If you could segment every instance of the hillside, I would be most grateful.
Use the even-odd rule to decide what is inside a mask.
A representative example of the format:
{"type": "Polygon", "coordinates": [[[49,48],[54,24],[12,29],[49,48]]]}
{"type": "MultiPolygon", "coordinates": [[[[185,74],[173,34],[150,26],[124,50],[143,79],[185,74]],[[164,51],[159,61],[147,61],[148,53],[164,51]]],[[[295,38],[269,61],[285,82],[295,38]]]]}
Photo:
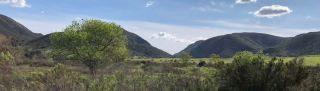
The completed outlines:
{"type": "MultiPolygon", "coordinates": [[[[189,47],[182,51],[182,52],[186,52],[190,53],[193,57],[200,58],[207,57],[214,53],[219,55],[223,57],[230,57],[236,53],[236,52],[243,51],[252,51],[263,50],[265,49],[274,47],[283,42],[287,40],[287,38],[279,37],[271,35],[266,34],[254,33],[232,33],[234,34],[230,34],[214,37],[204,41],[196,42],[196,44],[191,44],[189,47]]],[[[179,55],[179,52],[178,54],[175,55],[179,55]]]]}
{"type": "Polygon", "coordinates": [[[294,37],[278,45],[277,47],[266,49],[265,52],[271,55],[276,56],[296,56],[307,55],[311,55],[320,54],[320,32],[311,32],[309,33],[301,34],[294,37]]]}
{"type": "Polygon", "coordinates": [[[202,43],[205,41],[203,40],[199,40],[201,41],[196,41],[195,43],[188,45],[185,49],[178,53],[174,54],[174,56],[178,57],[181,53],[185,52],[190,53],[192,49],[196,48],[197,47],[202,43]]]}
{"type": "MultiPolygon", "coordinates": [[[[132,56],[140,56],[156,58],[171,57],[171,55],[159,49],[154,47],[145,40],[139,36],[133,33],[126,31],[126,33],[128,40],[128,48],[131,55],[132,56]]],[[[25,46],[30,49],[30,48],[34,50],[43,49],[49,48],[50,44],[50,40],[49,38],[50,34],[43,36],[33,40],[29,41],[25,46]]]]}
{"type": "Polygon", "coordinates": [[[137,56],[141,56],[157,58],[170,57],[172,56],[166,52],[163,51],[155,47],[154,47],[149,43],[145,40],[139,36],[133,33],[126,31],[126,33],[128,40],[128,48],[130,52],[131,55],[137,56]]]}
{"type": "Polygon", "coordinates": [[[21,24],[11,18],[4,15],[0,14],[0,34],[2,34],[15,39],[22,41],[28,41],[36,38],[41,36],[43,35],[34,33],[21,24]]]}
{"type": "MultiPolygon", "coordinates": [[[[50,42],[49,38],[50,34],[42,36],[41,34],[37,34],[28,29],[24,26],[11,18],[0,14],[0,35],[4,35],[10,38],[12,38],[16,39],[25,43],[24,46],[32,52],[42,49],[46,49],[49,48],[50,44],[50,42]]],[[[134,33],[126,32],[128,39],[128,47],[130,51],[130,54],[134,56],[138,56],[153,57],[157,58],[164,57],[171,57],[171,55],[159,49],[154,47],[145,40],[140,37],[134,33]]]]}

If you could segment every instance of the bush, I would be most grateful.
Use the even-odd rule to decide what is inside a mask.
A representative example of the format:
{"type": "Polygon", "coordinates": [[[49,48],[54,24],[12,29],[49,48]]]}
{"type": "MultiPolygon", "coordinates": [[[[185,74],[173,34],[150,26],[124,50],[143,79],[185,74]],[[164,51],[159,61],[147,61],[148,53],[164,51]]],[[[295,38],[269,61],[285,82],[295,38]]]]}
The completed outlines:
{"type": "Polygon", "coordinates": [[[1,52],[0,55],[0,61],[6,62],[10,62],[11,60],[11,63],[14,57],[11,55],[11,53],[7,51],[8,52],[1,52]]]}
{"type": "Polygon", "coordinates": [[[189,60],[193,57],[188,53],[184,52],[179,56],[181,61],[186,62],[191,61],[189,60]]]}
{"type": "Polygon", "coordinates": [[[290,90],[295,91],[320,91],[320,66],[316,66],[318,67],[312,67],[310,68],[310,72],[309,72],[310,74],[307,79],[306,79],[303,81],[302,82],[299,86],[291,87],[290,90]]]}
{"type": "Polygon", "coordinates": [[[218,69],[218,77],[219,83],[221,86],[219,89],[222,91],[281,91],[288,90],[289,87],[296,86],[300,84],[303,80],[307,78],[308,74],[307,70],[306,69],[303,64],[303,59],[299,59],[297,58],[287,63],[283,62],[283,60],[279,59],[274,59],[268,62],[264,60],[266,60],[264,56],[259,54],[253,54],[249,52],[240,52],[235,55],[234,58],[233,62],[229,64],[225,64],[225,66],[221,68],[218,69]]]}
{"type": "Polygon", "coordinates": [[[206,65],[206,62],[204,61],[200,61],[202,62],[199,62],[197,66],[200,67],[202,67],[206,65]]]}
{"type": "Polygon", "coordinates": [[[220,61],[221,59],[220,60],[220,55],[216,54],[212,54],[210,57],[210,61],[213,61],[211,62],[216,63],[220,61]]]}

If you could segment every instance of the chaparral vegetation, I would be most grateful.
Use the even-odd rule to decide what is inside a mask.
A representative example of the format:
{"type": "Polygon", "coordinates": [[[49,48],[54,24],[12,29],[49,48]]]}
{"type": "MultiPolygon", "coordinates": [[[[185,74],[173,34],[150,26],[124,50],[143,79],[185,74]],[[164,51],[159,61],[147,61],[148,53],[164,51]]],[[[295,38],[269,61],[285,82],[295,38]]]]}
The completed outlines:
{"type": "Polygon", "coordinates": [[[264,54],[263,51],[255,52],[251,52],[247,51],[239,52],[228,58],[224,58],[217,54],[212,54],[207,58],[194,58],[189,53],[184,52],[175,58],[148,58],[141,56],[132,56],[131,50],[128,50],[127,37],[124,29],[114,23],[111,23],[98,20],[83,20],[74,22],[62,32],[51,34],[49,38],[51,46],[47,49],[32,50],[24,47],[12,38],[0,35],[1,44],[0,49],[0,91],[320,91],[320,56],[315,55],[311,56],[291,57],[280,57],[264,54]]]}

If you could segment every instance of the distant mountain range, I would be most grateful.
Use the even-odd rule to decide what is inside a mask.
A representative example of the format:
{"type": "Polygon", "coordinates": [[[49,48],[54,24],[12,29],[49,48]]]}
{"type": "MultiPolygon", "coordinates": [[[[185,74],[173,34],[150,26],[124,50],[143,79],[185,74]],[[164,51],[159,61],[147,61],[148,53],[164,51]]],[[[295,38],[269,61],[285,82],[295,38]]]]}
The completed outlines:
{"type": "MultiPolygon", "coordinates": [[[[223,57],[232,57],[236,52],[243,51],[250,51],[255,52],[259,50],[263,50],[267,54],[273,56],[294,56],[307,55],[320,54],[320,32],[312,32],[303,34],[293,37],[280,37],[267,34],[255,33],[236,33],[218,36],[205,40],[198,41],[190,45],[179,53],[174,55],[177,56],[184,52],[190,53],[193,57],[197,58],[201,58],[208,57],[212,54],[218,54],[223,57]]],[[[38,34],[34,33],[25,27],[23,25],[8,17],[0,14],[0,34],[25,42],[23,46],[29,50],[39,50],[43,51],[48,49],[50,46],[50,40],[49,38],[50,34],[46,35],[38,34]]],[[[127,32],[126,33],[128,40],[128,48],[131,56],[140,56],[156,58],[171,57],[173,56],[153,46],[145,40],[139,36],[133,33],[123,30],[127,32]]]]}
{"type": "Polygon", "coordinates": [[[307,55],[320,54],[320,32],[312,32],[304,34],[303,34],[293,37],[280,37],[267,34],[255,33],[236,33],[219,36],[211,38],[207,40],[202,40],[190,45],[185,49],[178,53],[174,55],[177,56],[184,52],[190,53],[193,57],[200,58],[208,57],[212,54],[218,54],[223,57],[232,57],[236,52],[243,51],[247,51],[256,52],[260,50],[262,50],[267,54],[273,56],[296,56],[307,55]]]}
{"type": "MultiPolygon", "coordinates": [[[[8,37],[14,38],[25,42],[23,46],[29,50],[45,50],[49,48],[50,46],[50,40],[49,38],[50,34],[46,35],[43,35],[34,33],[25,27],[21,24],[14,20],[4,15],[1,15],[0,13],[0,34],[2,34],[8,37]]],[[[126,31],[126,33],[128,40],[128,46],[127,46],[132,57],[133,56],[138,56],[151,57],[158,58],[167,57],[171,57],[171,55],[159,49],[154,47],[149,43],[145,40],[143,39],[139,36],[133,33],[126,31]]]]}

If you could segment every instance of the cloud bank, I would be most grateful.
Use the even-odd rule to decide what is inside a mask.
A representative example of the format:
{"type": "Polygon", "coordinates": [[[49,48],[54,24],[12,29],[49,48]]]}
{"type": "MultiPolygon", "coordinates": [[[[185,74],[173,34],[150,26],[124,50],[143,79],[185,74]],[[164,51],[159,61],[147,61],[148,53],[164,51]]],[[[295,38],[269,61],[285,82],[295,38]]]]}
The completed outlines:
{"type": "Polygon", "coordinates": [[[193,41],[179,38],[172,34],[171,34],[164,32],[160,32],[156,34],[153,34],[151,38],[154,39],[162,39],[171,40],[182,43],[195,43],[193,41]]]}
{"type": "Polygon", "coordinates": [[[148,1],[145,5],[146,9],[147,8],[151,6],[156,2],[153,1],[148,1]]]}
{"type": "Polygon", "coordinates": [[[292,10],[285,6],[277,5],[273,5],[269,6],[265,6],[261,8],[259,8],[261,9],[257,11],[253,14],[258,17],[262,17],[271,18],[285,15],[289,14],[293,11],[292,10]]]}
{"type": "Polygon", "coordinates": [[[32,7],[26,3],[26,0],[0,0],[0,4],[10,5],[10,6],[14,7],[23,8],[28,7],[32,7]]]}
{"type": "Polygon", "coordinates": [[[257,2],[257,0],[236,0],[236,3],[239,4],[246,4],[253,3],[257,2]]]}

